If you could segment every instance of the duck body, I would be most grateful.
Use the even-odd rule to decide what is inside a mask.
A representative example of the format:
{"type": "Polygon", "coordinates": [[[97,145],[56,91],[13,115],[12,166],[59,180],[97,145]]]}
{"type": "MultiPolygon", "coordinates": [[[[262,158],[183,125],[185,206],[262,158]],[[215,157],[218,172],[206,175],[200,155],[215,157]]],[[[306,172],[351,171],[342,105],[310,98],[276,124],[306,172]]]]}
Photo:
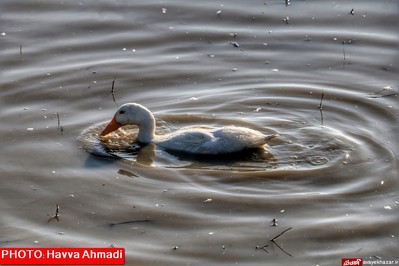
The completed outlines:
{"type": "Polygon", "coordinates": [[[117,111],[114,117],[100,135],[104,136],[108,134],[120,127],[126,125],[137,125],[139,129],[137,140],[140,143],[146,144],[153,143],[163,149],[178,152],[201,155],[212,154],[212,155],[221,154],[235,153],[243,150],[250,149],[262,148],[266,145],[268,141],[277,136],[277,134],[266,135],[258,131],[244,127],[233,126],[215,127],[201,125],[195,126],[185,127],[171,133],[163,135],[155,135],[155,118],[149,110],[140,104],[132,103],[128,103],[121,106],[117,111]]]}
{"type": "Polygon", "coordinates": [[[227,126],[219,128],[207,126],[193,126],[191,127],[186,127],[164,136],[155,138],[154,142],[163,149],[189,153],[194,154],[213,154],[234,153],[246,149],[259,148],[266,144],[271,139],[276,135],[265,135],[257,131],[245,127],[227,126]]]}

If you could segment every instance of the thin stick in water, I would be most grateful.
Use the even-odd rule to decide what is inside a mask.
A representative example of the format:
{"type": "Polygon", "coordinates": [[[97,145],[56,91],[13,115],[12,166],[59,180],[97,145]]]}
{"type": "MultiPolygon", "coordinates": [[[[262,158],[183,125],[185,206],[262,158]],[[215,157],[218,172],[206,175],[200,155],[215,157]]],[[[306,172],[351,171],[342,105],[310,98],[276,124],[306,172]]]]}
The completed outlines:
{"type": "Polygon", "coordinates": [[[61,126],[60,123],[60,117],[58,112],[56,113],[58,125],[57,129],[58,128],[59,130],[61,126]]]}
{"type": "Polygon", "coordinates": [[[128,224],[139,223],[144,223],[151,222],[150,218],[148,217],[145,219],[131,220],[127,221],[119,222],[110,223],[106,225],[107,227],[112,228],[115,226],[128,224]]]}
{"type": "MultiPolygon", "coordinates": [[[[288,231],[292,229],[292,227],[289,228],[283,231],[279,234],[274,237],[270,240],[269,241],[274,243],[279,249],[287,255],[291,257],[292,257],[292,255],[283,249],[276,241],[277,237],[278,238],[288,231]]],[[[261,246],[257,246],[254,248],[258,249],[261,249],[267,253],[269,253],[266,248],[270,246],[267,244],[260,247],[261,246]]]]}
{"type": "Polygon", "coordinates": [[[323,107],[324,92],[323,88],[322,91],[320,102],[318,107],[320,112],[320,115],[321,125],[324,125],[323,107]]]}
{"type": "Polygon", "coordinates": [[[116,105],[115,95],[114,92],[115,94],[115,83],[117,75],[116,74],[112,82],[111,91],[113,101],[116,105]]]}
{"type": "Polygon", "coordinates": [[[60,220],[60,213],[59,215],[60,208],[58,204],[56,204],[56,208],[55,215],[53,216],[48,215],[50,218],[48,220],[49,223],[50,221],[55,219],[56,220],[59,222],[60,220]]]}
{"type": "Polygon", "coordinates": [[[271,239],[272,242],[275,242],[277,238],[284,234],[286,232],[292,229],[292,227],[291,227],[287,229],[282,232],[276,236],[271,239]]]}
{"type": "Polygon", "coordinates": [[[287,229],[282,232],[278,235],[271,239],[271,243],[272,242],[283,252],[287,255],[291,257],[292,257],[292,255],[286,251],[279,245],[277,244],[276,239],[282,235],[286,232],[292,229],[292,227],[291,227],[287,229]]]}
{"type": "Polygon", "coordinates": [[[324,89],[322,89],[321,99],[320,100],[319,107],[318,107],[321,111],[323,109],[323,105],[321,104],[323,104],[324,94],[324,89]]]}
{"type": "Polygon", "coordinates": [[[57,117],[57,129],[60,130],[61,135],[63,134],[64,130],[64,128],[61,124],[60,120],[60,116],[58,112],[56,113],[55,113],[57,117]]]}
{"type": "Polygon", "coordinates": [[[280,246],[276,243],[277,242],[272,241],[282,252],[291,257],[292,257],[292,255],[286,251],[280,246]]]}

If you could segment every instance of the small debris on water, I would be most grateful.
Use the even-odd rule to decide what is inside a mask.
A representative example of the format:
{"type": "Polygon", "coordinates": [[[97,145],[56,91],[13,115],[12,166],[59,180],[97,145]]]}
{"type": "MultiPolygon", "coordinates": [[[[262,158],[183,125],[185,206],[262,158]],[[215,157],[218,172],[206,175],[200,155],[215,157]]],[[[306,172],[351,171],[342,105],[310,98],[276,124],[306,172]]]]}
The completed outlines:
{"type": "Polygon", "coordinates": [[[205,200],[204,199],[203,203],[207,203],[212,201],[213,200],[209,198],[205,200]]]}
{"type": "Polygon", "coordinates": [[[162,8],[162,13],[165,14],[166,14],[167,10],[166,8],[162,8]]]}
{"type": "Polygon", "coordinates": [[[384,86],[383,89],[386,90],[391,90],[392,88],[389,84],[388,86],[384,86]]]}
{"type": "Polygon", "coordinates": [[[130,171],[122,169],[119,169],[117,173],[121,175],[127,176],[128,177],[132,177],[130,178],[134,177],[138,177],[138,175],[137,175],[134,173],[133,173],[130,171]]]}
{"type": "Polygon", "coordinates": [[[33,128],[28,128],[25,130],[29,131],[33,131],[35,129],[33,128]]]}
{"type": "Polygon", "coordinates": [[[48,222],[49,222],[55,219],[56,220],[59,222],[60,220],[60,216],[59,211],[60,213],[60,208],[58,204],[56,204],[56,208],[55,213],[53,216],[47,215],[49,217],[48,222]]]}
{"type": "Polygon", "coordinates": [[[350,12],[351,15],[354,15],[354,8],[352,8],[350,12]]]}
{"type": "Polygon", "coordinates": [[[230,42],[230,44],[234,47],[238,48],[241,46],[236,42],[230,42]]]}
{"type": "Polygon", "coordinates": [[[277,220],[274,218],[272,221],[271,227],[272,226],[277,226],[277,220]]]}

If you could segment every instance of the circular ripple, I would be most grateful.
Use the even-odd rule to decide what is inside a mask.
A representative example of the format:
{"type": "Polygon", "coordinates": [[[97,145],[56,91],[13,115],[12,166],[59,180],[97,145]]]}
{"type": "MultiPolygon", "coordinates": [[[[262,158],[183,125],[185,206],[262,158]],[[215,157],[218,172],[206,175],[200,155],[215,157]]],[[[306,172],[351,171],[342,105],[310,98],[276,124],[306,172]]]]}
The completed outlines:
{"type": "Polygon", "coordinates": [[[313,157],[308,157],[307,161],[311,164],[314,165],[323,165],[327,163],[328,163],[329,159],[327,157],[323,156],[311,156],[313,157]]]}

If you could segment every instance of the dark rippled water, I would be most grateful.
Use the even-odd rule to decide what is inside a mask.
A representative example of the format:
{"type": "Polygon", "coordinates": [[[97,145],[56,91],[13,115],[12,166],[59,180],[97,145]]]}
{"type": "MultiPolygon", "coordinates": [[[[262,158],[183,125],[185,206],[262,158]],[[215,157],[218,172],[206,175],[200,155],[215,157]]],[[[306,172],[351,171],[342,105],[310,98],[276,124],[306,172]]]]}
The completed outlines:
{"type": "Polygon", "coordinates": [[[398,1],[288,1],[260,1],[192,2],[173,0],[169,1],[6,1],[0,2],[1,113],[0,246],[116,246],[126,248],[126,265],[340,265],[342,257],[360,257],[366,260],[397,259],[399,206],[398,153],[398,43],[398,1]],[[127,102],[139,102],[156,114],[160,133],[195,124],[216,125],[234,124],[251,127],[266,133],[278,132],[281,136],[271,141],[268,157],[251,157],[242,159],[201,161],[178,157],[153,147],[147,147],[138,153],[116,152],[117,158],[106,158],[93,155],[85,151],[104,155],[96,135],[112,117],[117,106],[127,102]],[[48,216],[53,214],[57,203],[60,207],[61,220],[48,222],[48,216]],[[274,245],[270,240],[288,228],[292,228],[279,237],[274,245]]]}

